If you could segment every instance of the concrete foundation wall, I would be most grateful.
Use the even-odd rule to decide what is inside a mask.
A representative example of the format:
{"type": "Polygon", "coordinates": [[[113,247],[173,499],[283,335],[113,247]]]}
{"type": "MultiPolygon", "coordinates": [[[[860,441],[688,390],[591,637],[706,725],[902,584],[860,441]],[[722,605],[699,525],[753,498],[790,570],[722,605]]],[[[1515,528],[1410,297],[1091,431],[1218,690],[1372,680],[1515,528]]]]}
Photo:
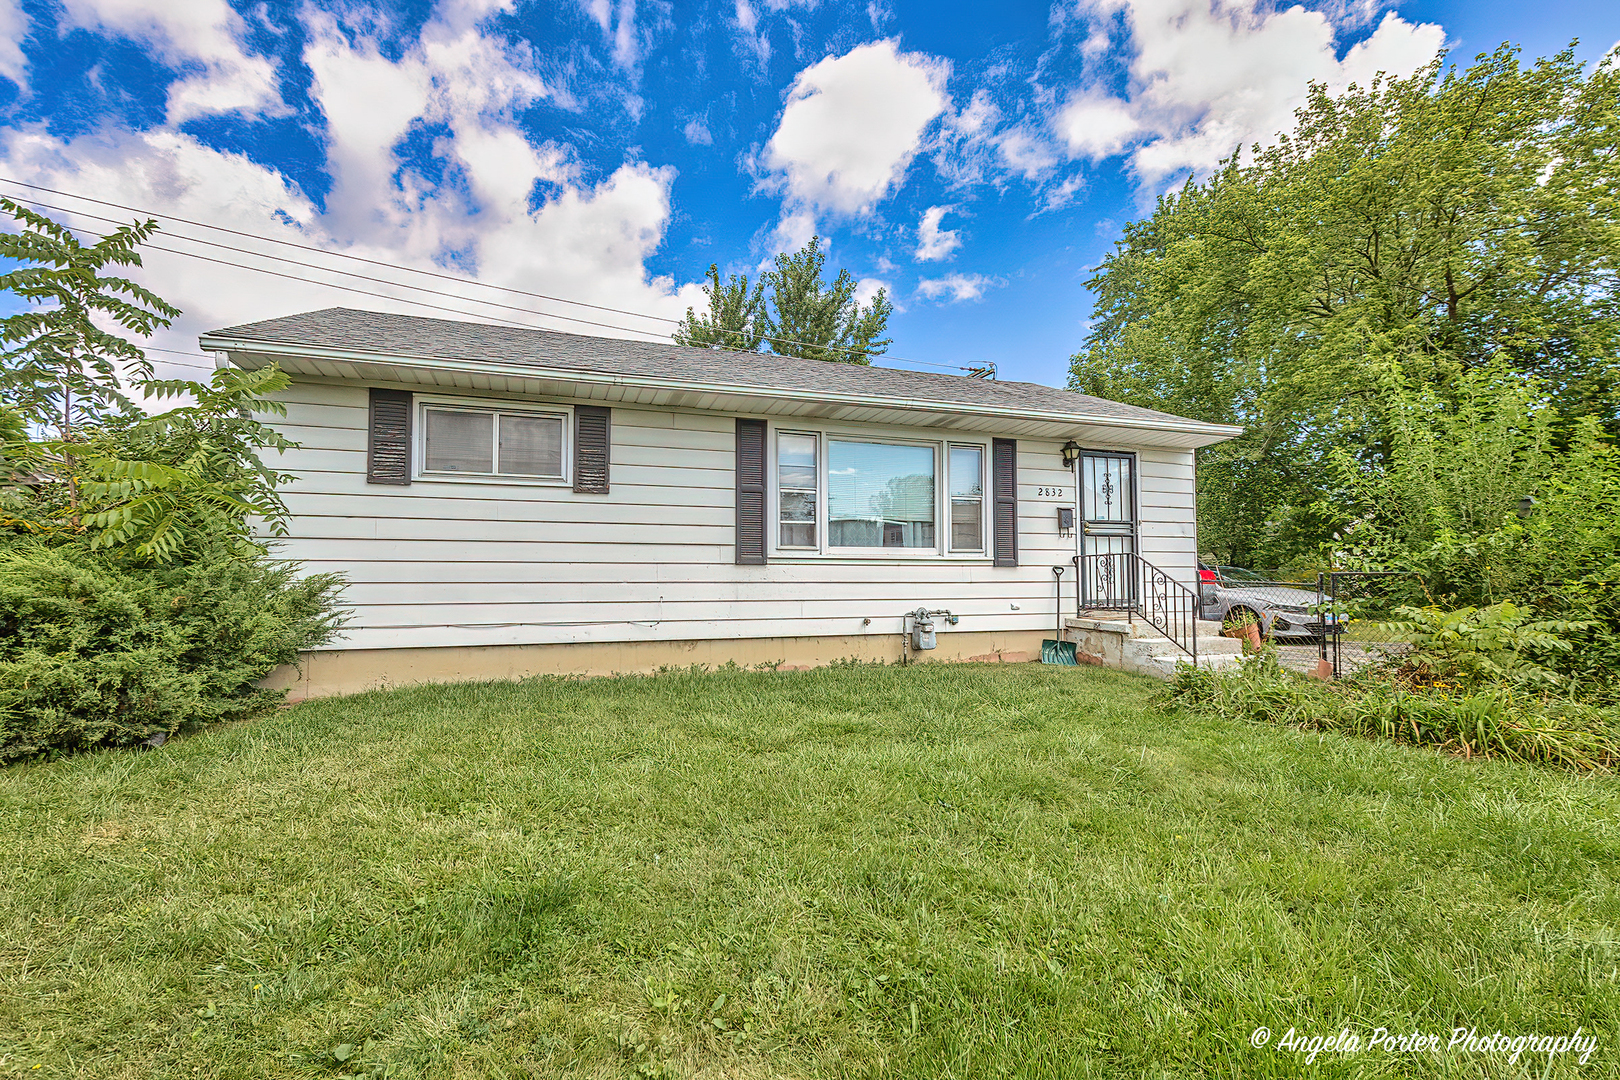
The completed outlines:
{"type": "Polygon", "coordinates": [[[1128,630],[1122,630],[1124,623],[1107,623],[1086,619],[1068,619],[1066,623],[1066,638],[1076,644],[1076,659],[1081,663],[1120,669],[1126,668],[1126,652],[1131,638],[1128,630]]]}
{"type": "MultiPolygon", "coordinates": [[[[264,680],[268,687],[288,690],[293,701],[418,684],[513,679],[542,674],[602,675],[649,672],[668,666],[720,666],[730,662],[746,667],[773,663],[789,670],[806,669],[848,659],[897,663],[902,659],[902,638],[897,634],[867,634],[840,636],[756,638],[719,640],[562,643],[556,644],[336,650],[304,653],[299,669],[284,665],[264,680]]],[[[1041,642],[1051,631],[939,631],[937,649],[911,656],[914,661],[1030,662],[1039,660],[1041,642]]]]}

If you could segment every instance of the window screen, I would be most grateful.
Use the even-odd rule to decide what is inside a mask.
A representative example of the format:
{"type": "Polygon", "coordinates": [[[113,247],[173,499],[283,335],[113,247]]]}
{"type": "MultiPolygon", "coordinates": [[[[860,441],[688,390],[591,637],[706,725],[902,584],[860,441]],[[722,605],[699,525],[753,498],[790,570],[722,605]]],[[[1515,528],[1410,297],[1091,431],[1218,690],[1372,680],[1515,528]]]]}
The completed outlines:
{"type": "Polygon", "coordinates": [[[837,440],[828,440],[828,542],[831,547],[874,548],[935,548],[935,454],[931,447],[837,440]]]}
{"type": "Polygon", "coordinates": [[[817,508],[817,436],[782,432],[778,437],[779,548],[815,548],[817,544],[816,528],[817,508]]]}
{"type": "Polygon", "coordinates": [[[429,409],[425,411],[424,437],[425,441],[424,468],[430,472],[444,472],[489,474],[493,472],[493,414],[468,411],[429,409]]]}
{"type": "Polygon", "coordinates": [[[561,478],[563,474],[563,432],[562,417],[502,414],[499,418],[499,473],[510,475],[561,478]]]}
{"type": "Polygon", "coordinates": [[[564,416],[445,408],[426,408],[423,419],[423,468],[426,473],[447,473],[563,479],[564,416]]]}
{"type": "Polygon", "coordinates": [[[983,551],[984,486],[983,481],[983,449],[976,446],[951,446],[949,452],[951,503],[951,549],[955,551],[983,551]]]}

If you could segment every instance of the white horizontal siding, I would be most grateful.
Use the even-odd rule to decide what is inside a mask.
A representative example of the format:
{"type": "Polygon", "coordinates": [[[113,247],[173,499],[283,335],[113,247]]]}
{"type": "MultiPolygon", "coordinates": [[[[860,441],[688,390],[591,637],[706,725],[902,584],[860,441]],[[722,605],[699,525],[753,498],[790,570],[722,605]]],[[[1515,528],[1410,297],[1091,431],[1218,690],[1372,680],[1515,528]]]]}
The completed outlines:
{"type": "MultiPolygon", "coordinates": [[[[727,415],[615,406],[612,416],[611,491],[604,495],[577,494],[560,485],[419,480],[406,488],[365,483],[367,391],[361,386],[301,380],[282,394],[289,415],[276,426],[301,445],[272,463],[296,476],[284,493],[293,518],[278,551],[314,572],[343,573],[354,617],[338,647],[368,648],[898,633],[902,613],[920,605],[953,610],[963,631],[1046,630],[1056,621],[1052,565],[1069,566],[1076,540],[1057,536],[1057,508],[1073,505],[1074,476],[1062,467],[1058,442],[1019,440],[1019,568],[995,568],[987,558],[775,558],[766,566],[736,566],[734,559],[734,420],[727,415]],[[1042,488],[1064,488],[1064,500],[1039,494],[1042,488]]],[[[1192,453],[1143,450],[1139,470],[1142,554],[1184,580],[1193,579],[1192,453]]],[[[1064,611],[1073,605],[1072,570],[1064,575],[1064,611]]],[[[919,435],[916,429],[870,428],[873,435],[919,435]]],[[[922,438],[946,439],[951,433],[929,428],[922,438]]]]}
{"type": "Polygon", "coordinates": [[[1193,451],[1150,449],[1139,451],[1139,525],[1140,551],[1144,558],[1190,588],[1197,588],[1197,548],[1195,518],[1195,476],[1193,451]]]}

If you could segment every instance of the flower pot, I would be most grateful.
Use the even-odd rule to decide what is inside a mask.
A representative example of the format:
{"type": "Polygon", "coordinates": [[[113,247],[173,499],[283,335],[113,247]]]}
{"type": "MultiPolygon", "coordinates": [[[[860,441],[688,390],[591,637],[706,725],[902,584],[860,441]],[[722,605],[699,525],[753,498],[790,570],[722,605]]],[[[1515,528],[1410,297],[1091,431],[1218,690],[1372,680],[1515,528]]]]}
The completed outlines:
{"type": "Polygon", "coordinates": [[[1245,651],[1258,653],[1261,648],[1261,637],[1259,624],[1249,623],[1239,626],[1226,627],[1222,631],[1223,636],[1237,639],[1245,643],[1245,651]]]}

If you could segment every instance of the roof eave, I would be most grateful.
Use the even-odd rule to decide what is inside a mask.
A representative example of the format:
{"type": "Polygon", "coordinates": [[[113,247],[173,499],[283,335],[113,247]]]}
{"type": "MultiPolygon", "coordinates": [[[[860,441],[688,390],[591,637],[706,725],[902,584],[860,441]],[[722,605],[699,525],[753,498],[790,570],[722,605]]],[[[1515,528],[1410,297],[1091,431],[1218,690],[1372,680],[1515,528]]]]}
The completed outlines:
{"type": "Polygon", "coordinates": [[[718,382],[706,383],[485,358],[475,360],[453,357],[396,354],[220,336],[216,333],[203,335],[198,342],[204,351],[236,355],[303,357],[358,364],[414,368],[426,372],[565,378],[581,383],[715,394],[754,399],[823,402],[876,409],[1040,421],[1138,431],[1175,433],[1194,446],[1206,446],[1238,436],[1244,430],[1239,426],[1188,421],[1058,412],[871,395],[787,389],[718,382]]]}

